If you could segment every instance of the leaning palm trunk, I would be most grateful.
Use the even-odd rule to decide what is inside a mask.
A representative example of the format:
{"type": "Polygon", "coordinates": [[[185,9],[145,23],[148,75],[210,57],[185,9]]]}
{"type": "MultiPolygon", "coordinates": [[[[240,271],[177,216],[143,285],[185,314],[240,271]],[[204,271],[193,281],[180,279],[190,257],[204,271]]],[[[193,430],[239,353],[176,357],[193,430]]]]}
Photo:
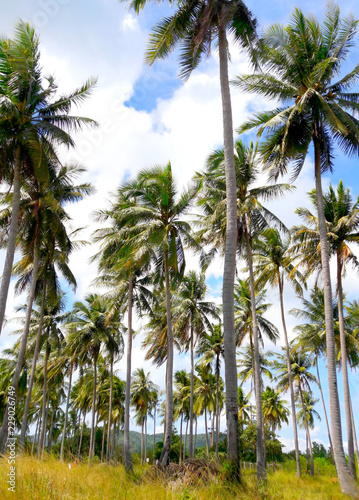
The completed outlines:
{"type": "Polygon", "coordinates": [[[159,462],[163,466],[167,466],[169,462],[171,444],[173,417],[173,342],[172,321],[171,312],[170,289],[169,277],[168,254],[167,250],[164,251],[165,275],[166,310],[167,324],[167,340],[168,344],[167,357],[166,397],[165,431],[163,448],[159,462]]]}
{"type": "Polygon", "coordinates": [[[340,339],[341,353],[341,361],[343,380],[344,404],[345,408],[347,435],[348,447],[349,469],[351,476],[356,480],[356,472],[354,448],[353,429],[351,419],[350,396],[348,373],[348,363],[346,346],[345,331],[343,308],[342,272],[342,262],[340,258],[339,252],[337,252],[337,283],[338,305],[340,339]]]}
{"type": "Polygon", "coordinates": [[[254,364],[253,368],[256,406],[257,445],[257,477],[258,481],[266,480],[266,467],[264,459],[264,449],[262,427],[263,416],[262,413],[261,388],[260,363],[259,354],[259,345],[257,321],[253,271],[252,252],[248,228],[250,223],[245,229],[247,256],[249,272],[251,297],[253,341],[254,355],[254,364]]]}
{"type": "MultiPolygon", "coordinates": [[[[33,302],[35,297],[36,289],[38,266],[39,259],[38,236],[35,240],[33,266],[31,284],[28,299],[24,328],[21,339],[21,343],[18,357],[12,382],[12,386],[16,391],[24,361],[27,341],[30,325],[31,315],[33,302]]],[[[0,454],[4,452],[7,437],[8,427],[8,419],[9,403],[8,403],[4,414],[2,427],[0,433],[0,454]]]]}
{"type": "Polygon", "coordinates": [[[96,403],[97,381],[97,355],[95,355],[94,358],[94,372],[93,391],[92,412],[91,432],[90,436],[90,440],[89,453],[88,462],[90,463],[91,460],[93,455],[95,436],[95,425],[96,403]]]}
{"type": "Polygon", "coordinates": [[[318,384],[321,396],[322,403],[327,429],[329,442],[331,450],[333,450],[333,448],[330,431],[328,419],[325,402],[323,394],[322,389],[319,371],[318,360],[317,356],[316,356],[315,360],[317,375],[318,384]]]}
{"type": "Polygon", "coordinates": [[[22,422],[20,438],[19,442],[21,447],[23,447],[25,443],[25,437],[27,428],[27,424],[28,414],[30,406],[31,401],[31,397],[35,375],[36,367],[40,346],[42,331],[43,327],[44,311],[46,292],[46,278],[43,284],[42,299],[41,308],[40,319],[35,348],[32,364],[30,379],[29,381],[25,405],[23,418],[22,422]]]}
{"type": "MultiPolygon", "coordinates": [[[[113,389],[113,357],[112,355],[111,360],[110,385],[109,408],[108,424],[107,429],[107,443],[111,442],[110,441],[110,433],[111,425],[112,409],[113,389]]],[[[109,459],[109,448],[107,445],[106,456],[106,461],[110,460],[109,459]]]]}
{"type": "Polygon", "coordinates": [[[7,248],[1,284],[0,295],[0,335],[2,330],[5,312],[8,293],[14,257],[18,224],[18,220],[20,205],[21,172],[21,150],[19,145],[16,150],[14,166],[13,191],[12,209],[7,248]]]}
{"type": "Polygon", "coordinates": [[[63,460],[64,448],[65,439],[66,435],[66,431],[68,415],[70,401],[70,397],[72,380],[73,365],[71,361],[70,367],[69,382],[69,384],[67,398],[65,414],[64,423],[63,433],[62,437],[60,454],[60,458],[61,462],[63,460]]]}
{"type": "Polygon", "coordinates": [[[303,412],[305,428],[306,431],[307,443],[309,449],[310,459],[310,475],[313,476],[314,474],[314,465],[312,448],[309,429],[308,421],[307,416],[307,412],[305,406],[300,379],[298,385],[300,396],[303,412]]]}
{"type": "Polygon", "coordinates": [[[349,469],[346,461],[343,447],[339,399],[337,386],[336,363],[333,315],[331,282],[330,273],[326,222],[325,218],[321,178],[321,155],[320,142],[317,125],[315,125],[315,135],[314,140],[315,160],[316,197],[318,213],[318,221],[320,237],[322,272],[322,277],[324,289],[326,336],[328,383],[330,406],[331,432],[333,447],[333,455],[340,485],[343,493],[350,495],[354,498],[358,497],[358,488],[354,480],[350,475],[349,469]]]}
{"type": "Polygon", "coordinates": [[[294,436],[295,453],[296,461],[296,473],[297,477],[300,477],[301,473],[298,438],[298,434],[296,414],[295,403],[295,398],[293,384],[292,371],[291,366],[289,344],[286,325],[284,309],[283,292],[283,276],[279,275],[279,280],[278,278],[280,301],[282,323],[285,341],[286,357],[288,377],[291,400],[291,408],[294,436]]]}
{"type": "Polygon", "coordinates": [[[190,424],[189,447],[189,458],[192,459],[194,458],[193,439],[193,416],[194,382],[194,346],[193,331],[193,327],[191,324],[191,337],[190,341],[191,345],[191,368],[190,391],[190,424]]]}
{"type": "Polygon", "coordinates": [[[130,446],[129,431],[130,409],[130,397],[131,375],[132,342],[132,305],[133,299],[132,295],[133,291],[133,279],[131,275],[129,279],[128,302],[128,327],[127,350],[127,369],[126,378],[125,401],[125,408],[124,431],[124,454],[125,468],[127,472],[133,472],[133,467],[131,457],[130,446]]]}
{"type": "Polygon", "coordinates": [[[44,373],[43,393],[42,416],[42,424],[41,428],[39,444],[38,449],[38,455],[39,457],[43,455],[43,451],[45,446],[45,441],[47,422],[46,401],[47,403],[47,384],[48,362],[49,348],[48,339],[49,331],[47,331],[45,347],[44,373]]]}
{"type": "Polygon", "coordinates": [[[234,318],[234,288],[237,242],[237,203],[236,180],[234,157],[233,123],[228,74],[228,47],[226,35],[226,26],[223,11],[221,12],[218,30],[219,62],[220,70],[220,80],[222,103],[223,129],[226,185],[226,196],[227,200],[226,213],[226,231],[223,285],[223,311],[225,370],[227,430],[227,449],[228,459],[234,462],[234,474],[238,479],[240,474],[239,439],[238,423],[237,378],[234,318]]]}
{"type": "Polygon", "coordinates": [[[354,443],[356,456],[357,462],[358,472],[359,474],[359,455],[358,444],[355,426],[353,415],[352,403],[350,400],[351,412],[351,418],[353,431],[354,439],[354,443]]]}

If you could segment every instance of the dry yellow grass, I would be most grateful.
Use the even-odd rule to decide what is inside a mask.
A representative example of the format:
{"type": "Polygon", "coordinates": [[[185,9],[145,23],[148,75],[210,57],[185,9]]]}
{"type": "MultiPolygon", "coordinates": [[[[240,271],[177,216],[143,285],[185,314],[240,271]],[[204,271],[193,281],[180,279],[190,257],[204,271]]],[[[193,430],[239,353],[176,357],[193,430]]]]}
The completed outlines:
{"type": "Polygon", "coordinates": [[[294,474],[283,472],[279,472],[269,475],[268,484],[261,491],[257,489],[254,476],[245,476],[244,485],[237,487],[227,486],[220,481],[209,484],[186,488],[178,482],[166,484],[163,480],[139,480],[146,470],[142,467],[135,467],[135,478],[130,478],[126,475],[122,466],[115,467],[98,464],[89,467],[85,464],[81,464],[69,470],[67,463],[62,463],[53,458],[48,458],[43,462],[27,456],[17,458],[16,469],[16,493],[8,492],[7,477],[9,466],[6,460],[0,460],[0,500],[12,499],[21,500],[115,500],[232,500],[236,499],[241,500],[343,500],[348,497],[341,494],[339,485],[336,481],[329,477],[324,476],[296,478],[294,474]]]}

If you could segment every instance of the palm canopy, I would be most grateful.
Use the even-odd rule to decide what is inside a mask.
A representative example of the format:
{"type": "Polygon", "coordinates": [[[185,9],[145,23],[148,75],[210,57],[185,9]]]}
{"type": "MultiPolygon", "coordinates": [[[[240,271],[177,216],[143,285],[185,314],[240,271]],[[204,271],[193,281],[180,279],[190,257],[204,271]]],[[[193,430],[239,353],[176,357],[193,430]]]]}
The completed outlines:
{"type": "Polygon", "coordinates": [[[147,414],[151,405],[151,401],[153,397],[153,392],[159,392],[159,388],[150,378],[150,373],[146,374],[141,367],[134,372],[131,384],[131,401],[133,406],[135,406],[137,412],[140,417],[144,418],[147,414]]]}
{"type": "MultiPolygon", "coordinates": [[[[248,344],[240,354],[240,356],[237,360],[237,364],[239,368],[238,378],[241,386],[250,379],[253,381],[254,379],[254,367],[253,352],[250,346],[248,344]]],[[[269,351],[264,352],[260,351],[259,354],[259,367],[260,379],[264,376],[270,380],[273,378],[271,369],[272,367],[272,362],[268,359],[274,354],[269,351]]]]}
{"type": "Polygon", "coordinates": [[[285,27],[279,24],[274,24],[266,30],[263,39],[264,48],[261,58],[265,72],[237,77],[233,84],[245,91],[258,94],[266,98],[277,99],[281,104],[275,109],[258,113],[239,128],[240,133],[257,127],[259,137],[266,131],[267,137],[260,148],[271,178],[276,179],[287,172],[289,162],[293,163],[293,180],[298,176],[303,166],[310,145],[313,140],[319,153],[322,171],[332,170],[334,156],[333,151],[334,145],[339,146],[345,154],[354,154],[359,152],[359,121],[352,115],[359,110],[359,94],[348,92],[357,81],[359,76],[359,65],[343,77],[339,76],[343,64],[353,43],[358,23],[352,16],[341,20],[339,8],[336,4],[329,2],[324,20],[321,25],[314,17],[305,16],[300,9],[295,8],[290,24],[285,27]]]}
{"type": "MultiPolygon", "coordinates": [[[[318,382],[315,375],[310,372],[312,365],[311,357],[303,350],[296,350],[291,352],[291,356],[290,363],[293,382],[296,387],[301,390],[311,391],[311,384],[318,382]]],[[[277,354],[277,359],[272,362],[276,370],[276,379],[278,383],[278,388],[282,390],[287,391],[289,387],[289,378],[288,374],[286,356],[282,354],[277,354]]]]}
{"type": "Polygon", "coordinates": [[[95,124],[93,120],[69,115],[72,106],[76,106],[82,103],[90,94],[95,83],[94,79],[88,80],[82,87],[67,95],[55,96],[58,90],[53,77],[44,78],[40,61],[39,40],[33,27],[20,21],[16,26],[14,38],[10,39],[0,38],[0,71],[1,75],[0,90],[0,136],[2,145],[0,157],[0,179],[11,181],[11,174],[9,168],[14,160],[15,149],[20,146],[23,165],[23,174],[34,173],[38,180],[48,180],[47,157],[57,158],[56,145],[74,146],[74,140],[69,133],[80,128],[85,124],[95,124]],[[12,152],[13,160],[9,162],[12,152]]]}
{"type": "Polygon", "coordinates": [[[308,391],[303,391],[303,404],[298,396],[298,405],[299,407],[297,415],[297,419],[301,427],[305,429],[305,418],[307,419],[308,427],[313,430],[314,427],[314,421],[316,417],[320,422],[321,418],[320,415],[314,408],[315,404],[319,401],[319,399],[315,399],[312,394],[308,391]]]}
{"type": "Polygon", "coordinates": [[[288,251],[290,247],[290,237],[283,239],[276,228],[267,228],[261,233],[256,241],[254,249],[255,273],[258,288],[261,289],[267,282],[274,286],[280,285],[283,289],[284,276],[295,290],[297,295],[301,296],[303,292],[302,287],[304,279],[300,272],[294,267],[290,253],[288,251]]]}
{"type": "MultiPolygon", "coordinates": [[[[345,188],[341,180],[335,190],[331,184],[323,197],[325,221],[326,220],[328,244],[330,253],[337,256],[339,260],[339,264],[345,274],[345,263],[351,263],[358,271],[359,267],[359,261],[351,248],[351,244],[359,244],[359,197],[354,203],[349,189],[345,188]]],[[[319,228],[317,213],[312,213],[308,208],[298,208],[296,211],[305,224],[293,228],[295,246],[294,244],[293,249],[306,269],[308,274],[312,272],[321,270],[319,228]]],[[[317,212],[316,190],[312,190],[309,194],[310,199],[317,212]]]]}
{"type": "MultiPolygon", "coordinates": [[[[238,251],[245,249],[245,233],[246,227],[252,236],[260,232],[272,223],[285,230],[286,229],[279,219],[262,204],[260,200],[267,201],[279,196],[292,189],[289,184],[278,184],[258,186],[260,170],[260,164],[257,147],[252,143],[248,146],[238,140],[234,144],[237,190],[237,211],[238,251]]],[[[200,187],[198,204],[204,210],[204,215],[200,221],[202,228],[199,233],[205,243],[210,243],[216,249],[224,251],[226,230],[226,205],[227,201],[226,188],[224,148],[213,152],[207,159],[205,172],[196,174],[195,178],[200,187]]]]}
{"type": "MultiPolygon", "coordinates": [[[[229,33],[234,37],[235,42],[247,51],[251,58],[252,62],[256,62],[256,21],[242,0],[230,1],[226,3],[216,0],[209,2],[204,0],[188,1],[180,0],[174,3],[177,9],[174,14],[161,20],[154,28],[150,35],[146,55],[146,62],[151,65],[157,60],[166,58],[176,47],[180,46],[180,76],[185,79],[189,77],[192,71],[198,66],[202,59],[209,57],[211,51],[212,43],[218,41],[219,29],[229,33]]],[[[148,3],[144,0],[131,0],[130,5],[137,13],[148,3]]]]}
{"type": "MultiPolygon", "coordinates": [[[[239,279],[235,285],[234,301],[235,317],[235,325],[237,337],[237,345],[241,346],[245,340],[249,339],[251,347],[253,344],[253,324],[251,304],[251,299],[249,279],[245,280],[239,279]]],[[[258,333],[261,344],[264,345],[264,338],[265,336],[274,343],[279,339],[279,332],[276,326],[264,316],[265,312],[270,308],[271,304],[265,302],[266,290],[262,290],[256,293],[256,311],[258,326],[258,333]]]]}
{"type": "Polygon", "coordinates": [[[288,402],[280,398],[281,392],[275,390],[268,385],[261,395],[262,399],[262,404],[264,421],[271,427],[273,431],[278,427],[280,429],[283,423],[288,423],[289,409],[284,405],[288,402]]]}

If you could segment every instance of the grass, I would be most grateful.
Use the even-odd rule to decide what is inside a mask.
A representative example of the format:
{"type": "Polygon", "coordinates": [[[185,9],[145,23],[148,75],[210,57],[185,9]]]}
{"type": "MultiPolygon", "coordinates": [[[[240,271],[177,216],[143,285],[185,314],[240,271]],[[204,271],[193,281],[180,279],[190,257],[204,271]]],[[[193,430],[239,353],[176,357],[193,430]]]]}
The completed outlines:
{"type": "Polygon", "coordinates": [[[105,500],[210,500],[281,500],[335,500],[348,499],[341,492],[336,479],[326,476],[305,477],[297,479],[293,473],[281,471],[269,475],[268,484],[259,490],[256,486],[254,474],[246,474],[242,486],[236,486],[226,485],[221,481],[189,487],[185,487],[177,482],[167,484],[162,480],[151,480],[144,478],[140,480],[148,467],[135,466],[134,477],[127,476],[122,466],[109,466],[102,464],[91,465],[81,464],[69,470],[67,463],[62,463],[55,458],[49,457],[43,462],[27,456],[19,456],[16,463],[16,493],[8,492],[7,475],[9,471],[9,465],[5,459],[0,459],[0,500],[14,499],[19,500],[105,500]]]}

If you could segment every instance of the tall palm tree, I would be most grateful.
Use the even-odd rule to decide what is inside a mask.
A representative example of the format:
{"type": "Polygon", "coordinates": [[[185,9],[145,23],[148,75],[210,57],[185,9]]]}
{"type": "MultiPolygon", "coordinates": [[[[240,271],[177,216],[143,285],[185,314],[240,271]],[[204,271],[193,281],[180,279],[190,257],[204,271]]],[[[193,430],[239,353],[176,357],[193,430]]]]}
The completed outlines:
{"type": "Polygon", "coordinates": [[[146,461],[147,445],[147,419],[150,409],[152,395],[154,391],[159,391],[158,387],[150,378],[150,373],[145,374],[144,370],[141,367],[134,372],[131,385],[131,400],[132,404],[136,409],[141,425],[141,462],[146,461]],[[144,425],[146,430],[145,437],[145,450],[143,450],[143,443],[144,425]]]}
{"type": "MultiPolygon", "coordinates": [[[[189,377],[185,370],[175,371],[174,378],[176,391],[174,393],[174,420],[180,419],[180,440],[179,461],[181,464],[182,458],[182,452],[183,420],[187,421],[186,431],[184,444],[183,451],[183,458],[185,461],[186,451],[186,440],[188,427],[188,423],[190,419],[190,400],[192,395],[190,394],[191,390],[191,376],[189,377]]],[[[192,410],[193,412],[193,405],[192,410]]]]}
{"type": "Polygon", "coordinates": [[[207,458],[209,461],[209,447],[207,415],[209,411],[214,411],[216,403],[214,395],[216,391],[216,378],[213,373],[210,365],[202,366],[197,365],[196,369],[198,374],[196,378],[196,388],[195,386],[196,399],[194,409],[197,414],[204,412],[205,420],[206,449],[207,453],[207,458]]]}
{"type": "MultiPolygon", "coordinates": [[[[179,3],[175,13],[159,22],[154,28],[150,36],[146,59],[150,65],[159,59],[163,59],[179,45],[182,49],[180,58],[181,76],[186,80],[203,58],[209,55],[213,40],[218,41],[220,81],[222,104],[224,146],[225,150],[226,189],[228,194],[226,247],[223,282],[224,327],[225,335],[226,364],[227,420],[229,459],[236,461],[236,474],[239,474],[239,441],[237,419],[237,387],[235,353],[235,341],[233,307],[233,290],[235,274],[236,239],[236,221],[235,171],[233,149],[233,127],[231,101],[228,74],[228,60],[229,56],[227,35],[229,31],[240,46],[250,52],[254,61],[253,45],[256,40],[256,22],[242,0],[232,1],[226,4],[218,0],[207,2],[197,0],[193,2],[179,3]]],[[[138,13],[146,4],[146,0],[130,0],[129,4],[138,13]]]]}
{"type": "MultiPolygon", "coordinates": [[[[309,371],[312,366],[310,356],[303,351],[297,350],[291,353],[290,364],[292,380],[298,392],[298,397],[301,403],[304,416],[304,421],[311,459],[311,466],[310,471],[311,475],[314,475],[314,464],[309,431],[308,420],[306,414],[306,410],[304,398],[304,391],[311,392],[311,384],[317,383],[316,376],[309,371]]],[[[276,378],[278,381],[278,388],[281,390],[287,391],[289,387],[289,379],[286,356],[279,354],[277,354],[277,360],[273,362],[277,373],[276,378]]]]}
{"type": "MultiPolygon", "coordinates": [[[[327,229],[327,234],[329,250],[329,255],[335,256],[337,268],[337,288],[340,338],[341,348],[341,365],[343,373],[343,386],[348,446],[349,466],[352,475],[356,478],[353,431],[351,422],[350,397],[348,374],[348,362],[346,348],[346,335],[345,328],[342,278],[345,274],[347,265],[351,263],[353,267],[359,270],[359,262],[351,248],[352,244],[359,243],[359,197],[354,204],[349,189],[344,188],[341,180],[335,190],[330,184],[328,192],[324,193],[324,211],[327,229]]],[[[296,211],[304,221],[305,225],[295,228],[299,250],[304,253],[304,260],[310,271],[314,268],[321,269],[320,260],[320,237],[318,225],[318,218],[307,209],[300,208],[296,211]]],[[[313,204],[316,208],[316,201],[315,190],[309,194],[313,204]]]]}
{"type": "Polygon", "coordinates": [[[286,406],[287,402],[280,397],[281,393],[268,386],[262,393],[262,403],[264,420],[266,424],[270,427],[273,433],[275,433],[276,428],[281,429],[283,423],[288,423],[288,417],[290,412],[286,406]]]}
{"type": "Polygon", "coordinates": [[[297,422],[295,408],[295,397],[291,373],[289,344],[285,317],[284,302],[284,284],[286,279],[300,297],[302,294],[302,286],[304,279],[300,272],[292,265],[292,260],[288,252],[290,244],[290,239],[283,240],[278,230],[274,228],[268,228],[259,236],[254,254],[255,264],[255,273],[257,280],[257,286],[260,289],[268,283],[274,286],[278,286],[281,311],[281,317],[285,343],[289,381],[294,438],[297,472],[297,478],[301,475],[297,427],[297,422]]]}
{"type": "Polygon", "coordinates": [[[318,418],[320,421],[320,416],[314,408],[314,406],[319,400],[313,398],[311,392],[307,391],[303,391],[303,393],[299,395],[298,399],[299,401],[299,410],[297,416],[299,424],[302,428],[308,429],[306,436],[307,447],[307,454],[309,452],[311,460],[311,467],[313,463],[312,443],[311,443],[309,430],[314,428],[314,417],[318,418]]]}
{"type": "Polygon", "coordinates": [[[199,363],[209,364],[212,362],[214,363],[216,378],[216,443],[215,445],[216,461],[219,460],[218,454],[219,436],[220,414],[219,396],[220,386],[219,382],[220,380],[220,374],[221,358],[224,359],[224,337],[222,323],[216,325],[212,325],[210,331],[207,333],[200,339],[197,351],[198,355],[203,355],[199,363]]]}
{"type": "Polygon", "coordinates": [[[331,426],[334,458],[342,491],[354,497],[358,496],[358,488],[350,473],[344,454],[341,431],[341,423],[335,361],[335,351],[332,309],[332,295],[329,262],[329,257],[321,177],[322,172],[333,169],[333,150],[335,143],[346,154],[357,153],[359,149],[358,121],[351,113],[357,111],[359,102],[357,94],[348,92],[359,76],[359,67],[337,80],[338,75],[352,45],[357,29],[357,22],[353,16],[341,20],[338,4],[329,2],[322,26],[313,16],[305,16],[300,9],[295,9],[290,23],[287,27],[277,24],[267,29],[263,42],[268,47],[263,54],[263,66],[267,72],[244,76],[236,79],[236,85],[243,90],[278,100],[281,104],[273,110],[260,113],[240,127],[241,132],[257,127],[259,136],[266,131],[268,135],[261,148],[262,156],[273,179],[287,172],[289,164],[293,164],[293,178],[297,177],[302,169],[310,144],[314,145],[314,165],[323,279],[325,298],[328,374],[331,426]]]}
{"type": "Polygon", "coordinates": [[[197,341],[205,335],[206,331],[211,328],[211,319],[219,319],[219,309],[214,303],[204,300],[206,295],[207,289],[205,282],[205,276],[197,274],[195,271],[190,271],[182,280],[177,296],[177,300],[173,311],[174,325],[175,331],[179,332],[183,342],[189,345],[191,357],[190,407],[189,436],[189,458],[194,459],[193,438],[193,405],[194,383],[194,352],[197,341]]]}
{"type": "Polygon", "coordinates": [[[20,21],[16,26],[13,39],[0,38],[0,94],[1,98],[0,113],[0,133],[2,148],[0,159],[1,168],[0,181],[4,180],[13,186],[12,211],[8,229],[8,242],[0,293],[0,334],[2,329],[14,255],[21,195],[22,178],[47,185],[49,176],[47,158],[51,157],[58,160],[56,146],[74,147],[74,141],[69,132],[78,130],[85,124],[95,124],[93,120],[69,115],[71,108],[80,104],[89,96],[96,80],[88,80],[82,87],[67,95],[55,98],[57,87],[53,77],[44,78],[40,61],[39,40],[33,27],[20,21]]]}
{"type": "MultiPolygon", "coordinates": [[[[267,226],[269,222],[273,222],[283,227],[279,219],[261,204],[260,200],[267,200],[282,194],[292,188],[286,184],[279,184],[264,186],[257,186],[259,171],[259,160],[257,152],[257,145],[245,146],[243,142],[237,141],[235,145],[235,168],[236,180],[237,250],[245,256],[248,262],[252,311],[255,368],[258,372],[259,363],[258,324],[256,313],[252,255],[252,244],[254,236],[267,226]]],[[[202,186],[200,203],[205,213],[203,224],[202,236],[204,240],[215,245],[215,248],[223,249],[227,229],[226,212],[227,203],[225,161],[225,153],[222,149],[213,152],[207,160],[207,170],[204,174],[195,176],[202,186]]],[[[257,474],[258,480],[265,478],[266,474],[262,434],[262,416],[260,392],[259,374],[255,379],[255,390],[257,421],[257,474]]],[[[235,396],[237,402],[237,390],[235,396]]]]}
{"type": "Polygon", "coordinates": [[[155,281],[164,284],[166,303],[166,314],[168,349],[167,362],[166,399],[166,418],[164,444],[159,462],[165,466],[169,463],[172,427],[173,409],[173,348],[174,344],[172,326],[171,301],[171,286],[177,278],[183,276],[185,267],[184,244],[189,245],[198,250],[198,245],[193,237],[190,224],[183,219],[184,214],[188,211],[196,193],[195,189],[185,191],[178,197],[177,190],[173,176],[171,164],[169,162],[165,167],[157,166],[140,171],[135,180],[128,181],[119,188],[119,196],[127,199],[124,211],[119,208],[116,215],[119,223],[127,228],[128,240],[135,252],[144,247],[150,247],[155,253],[155,260],[154,265],[156,277],[155,281]]]}

